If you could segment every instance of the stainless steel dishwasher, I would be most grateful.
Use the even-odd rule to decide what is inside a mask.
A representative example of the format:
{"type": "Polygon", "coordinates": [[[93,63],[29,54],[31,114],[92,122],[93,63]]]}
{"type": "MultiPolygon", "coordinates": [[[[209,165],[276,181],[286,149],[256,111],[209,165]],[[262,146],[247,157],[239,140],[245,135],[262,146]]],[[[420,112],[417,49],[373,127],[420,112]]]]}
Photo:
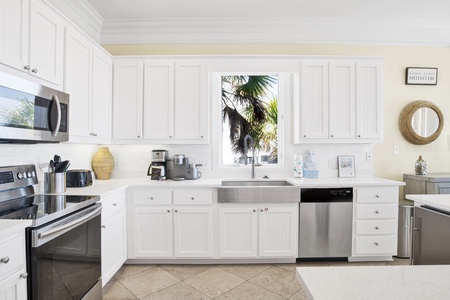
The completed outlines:
{"type": "Polygon", "coordinates": [[[299,243],[299,258],[324,258],[328,257],[333,258],[347,257],[351,256],[352,234],[353,188],[302,188],[300,200],[299,243]]]}

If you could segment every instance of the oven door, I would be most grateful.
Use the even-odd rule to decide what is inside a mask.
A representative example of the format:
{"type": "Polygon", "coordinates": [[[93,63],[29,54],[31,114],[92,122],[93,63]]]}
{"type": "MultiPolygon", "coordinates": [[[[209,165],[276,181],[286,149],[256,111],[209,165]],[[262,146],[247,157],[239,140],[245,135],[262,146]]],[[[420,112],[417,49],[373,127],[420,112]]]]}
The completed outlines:
{"type": "Polygon", "coordinates": [[[50,224],[37,228],[30,229],[29,236],[30,240],[28,269],[29,275],[29,299],[37,300],[48,299],[101,299],[101,204],[96,204],[50,224]]]}

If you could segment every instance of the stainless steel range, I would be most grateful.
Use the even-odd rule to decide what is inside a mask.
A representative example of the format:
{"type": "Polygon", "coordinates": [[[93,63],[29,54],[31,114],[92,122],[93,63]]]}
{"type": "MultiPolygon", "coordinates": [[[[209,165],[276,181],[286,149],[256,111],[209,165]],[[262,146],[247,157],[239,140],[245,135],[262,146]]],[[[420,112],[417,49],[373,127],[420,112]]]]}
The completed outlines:
{"type": "Polygon", "coordinates": [[[100,200],[99,196],[74,196],[62,194],[52,195],[35,194],[33,185],[38,183],[35,165],[22,165],[18,166],[0,167],[0,219],[32,219],[32,226],[26,229],[28,288],[28,299],[36,300],[47,299],[101,299],[101,204],[96,203],[100,200]]]}

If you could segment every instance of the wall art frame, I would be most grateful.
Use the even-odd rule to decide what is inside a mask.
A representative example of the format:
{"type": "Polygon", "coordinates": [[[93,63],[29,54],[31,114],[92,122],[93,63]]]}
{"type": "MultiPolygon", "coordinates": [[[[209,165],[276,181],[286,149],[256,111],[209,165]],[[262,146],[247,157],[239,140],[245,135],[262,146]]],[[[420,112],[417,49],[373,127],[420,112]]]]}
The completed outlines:
{"type": "Polygon", "coordinates": [[[405,80],[405,84],[408,85],[437,85],[438,69],[438,68],[415,67],[407,67],[406,69],[405,80]]]}
{"type": "Polygon", "coordinates": [[[341,177],[355,177],[355,161],[354,156],[350,155],[342,155],[337,157],[338,163],[338,176],[341,177]]]}

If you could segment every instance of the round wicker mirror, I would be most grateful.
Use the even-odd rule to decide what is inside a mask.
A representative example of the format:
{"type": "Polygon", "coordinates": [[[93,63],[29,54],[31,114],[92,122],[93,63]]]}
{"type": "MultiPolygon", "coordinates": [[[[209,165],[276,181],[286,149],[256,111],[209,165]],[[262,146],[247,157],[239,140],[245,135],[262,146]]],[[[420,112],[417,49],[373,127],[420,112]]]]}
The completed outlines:
{"type": "Polygon", "coordinates": [[[438,138],[443,128],[444,122],[443,115],[439,108],[431,102],[423,100],[417,100],[406,105],[400,114],[399,121],[400,130],[404,138],[412,144],[421,145],[427,144],[432,142],[438,138]]]}

